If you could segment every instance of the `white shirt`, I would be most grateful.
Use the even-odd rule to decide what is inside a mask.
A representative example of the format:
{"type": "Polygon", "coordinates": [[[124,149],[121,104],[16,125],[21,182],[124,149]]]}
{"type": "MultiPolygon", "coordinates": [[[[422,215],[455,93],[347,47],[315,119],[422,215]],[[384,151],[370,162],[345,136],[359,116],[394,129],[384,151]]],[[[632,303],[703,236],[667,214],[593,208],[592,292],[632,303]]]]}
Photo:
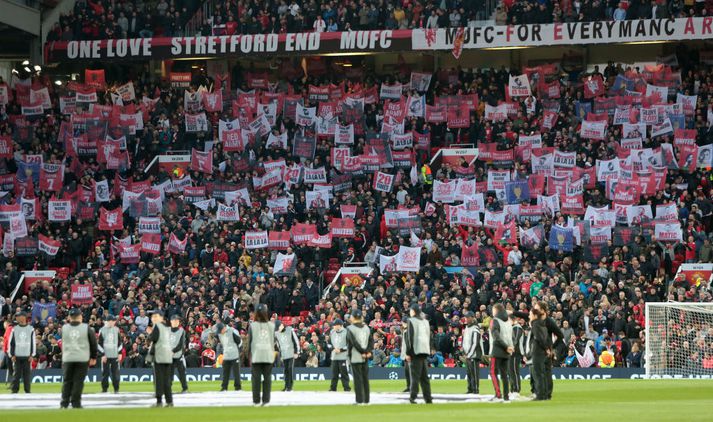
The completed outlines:
{"type": "Polygon", "coordinates": [[[518,250],[511,250],[508,255],[508,263],[514,265],[520,265],[522,260],[522,252],[518,250]]]}
{"type": "Polygon", "coordinates": [[[322,19],[316,19],[313,25],[314,30],[319,33],[324,32],[326,28],[326,24],[324,20],[322,19]]]}

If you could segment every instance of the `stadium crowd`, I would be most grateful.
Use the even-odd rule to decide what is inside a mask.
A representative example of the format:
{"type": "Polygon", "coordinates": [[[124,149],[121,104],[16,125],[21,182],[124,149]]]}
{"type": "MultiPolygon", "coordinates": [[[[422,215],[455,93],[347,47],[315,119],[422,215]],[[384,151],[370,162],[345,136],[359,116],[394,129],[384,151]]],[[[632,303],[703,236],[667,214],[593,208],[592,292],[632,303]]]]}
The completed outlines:
{"type": "Polygon", "coordinates": [[[486,0],[478,0],[429,2],[425,1],[314,1],[286,0],[262,2],[242,1],[216,2],[210,17],[196,30],[196,34],[185,34],[184,30],[202,4],[198,0],[186,1],[113,2],[88,0],[76,2],[74,9],[67,14],[63,14],[48,34],[48,41],[165,37],[191,35],[222,35],[299,32],[310,31],[325,32],[359,30],[463,27],[477,25],[479,21],[493,19],[497,25],[618,20],[661,19],[697,16],[709,16],[713,10],[713,2],[688,0],[576,1],[567,0],[555,1],[500,1],[491,16],[486,16],[486,0]]]}
{"type": "MultiPolygon", "coordinates": [[[[374,366],[400,366],[400,319],[413,301],[421,304],[434,330],[432,366],[459,365],[464,311],[471,311],[487,327],[491,306],[498,301],[513,309],[528,309],[533,299],[547,302],[566,339],[556,354],[562,366],[580,365],[574,354],[613,355],[590,365],[640,367],[645,346],[643,304],[647,301],[712,301],[709,281],[673,278],[683,262],[713,262],[711,223],[713,177],[708,164],[666,162],[661,145],[671,145],[681,156],[686,148],[672,129],[659,137],[643,134],[640,148],[657,152],[651,168],[663,178],[656,189],[638,190],[629,205],[675,205],[671,223],[681,225],[681,241],[656,240],[651,225],[617,217],[616,228],[604,242],[594,242],[593,227],[571,229],[586,209],[614,206],[609,182],[590,180],[579,194],[581,210],[540,209],[542,197],[566,199],[572,195],[550,190],[558,177],[551,171],[547,192],[532,192],[519,205],[538,209],[531,216],[492,224],[487,219],[513,206],[502,186],[490,190],[494,169],[503,169],[516,181],[535,181],[534,157],[556,150],[576,154],[576,167],[585,173],[617,157],[628,163],[629,153],[621,148],[622,126],[600,108],[606,99],[637,98],[642,102],[673,103],[680,93],[698,98],[684,116],[668,116],[684,122],[700,151],[713,142],[710,105],[712,68],[693,62],[687,52],[670,63],[633,69],[614,64],[586,73],[565,73],[556,64],[521,70],[531,78],[531,96],[510,98],[509,85],[522,71],[441,69],[418,88],[407,65],[389,76],[370,74],[358,83],[324,69],[300,78],[283,76],[303,70],[283,68],[280,75],[264,75],[237,69],[231,79],[196,71],[188,88],[173,87],[167,78],[157,79],[144,72],[126,73],[102,88],[103,72],[88,70],[87,82],[56,86],[46,76],[4,84],[10,94],[0,122],[0,139],[8,140],[12,152],[0,160],[12,187],[3,187],[3,213],[21,204],[28,237],[51,245],[21,252],[20,242],[7,241],[19,219],[4,222],[3,253],[0,259],[0,315],[7,326],[21,309],[32,315],[38,342],[36,368],[61,366],[58,329],[72,304],[73,286],[92,286],[90,299],[81,306],[85,320],[98,329],[106,315],[116,316],[123,340],[123,367],[145,367],[148,315],[155,308],[180,317],[189,335],[186,358],[188,367],[219,365],[221,353],[210,327],[220,320],[244,332],[255,305],[264,302],[277,318],[296,327],[302,352],[295,366],[329,366],[331,323],[360,308],[375,331],[374,366]],[[448,204],[433,198],[447,180],[473,180],[483,200],[479,224],[455,224],[448,204]],[[481,148],[478,160],[427,164],[440,147],[471,143],[481,148]],[[421,247],[418,272],[396,272],[379,264],[408,245],[421,247]],[[247,248],[247,234],[263,230],[293,234],[289,249],[247,248]],[[364,262],[375,269],[362,283],[330,283],[342,263],[364,262]],[[299,173],[322,168],[333,193],[319,205],[310,195],[321,185],[300,181],[299,173]],[[189,168],[148,166],[158,154],[194,150],[189,168]],[[23,270],[58,269],[54,280],[34,282],[10,299],[23,270]],[[354,205],[354,236],[333,238],[334,220],[344,216],[344,205],[354,205]],[[229,152],[218,121],[240,121],[242,144],[229,152]],[[603,117],[608,123],[603,140],[585,139],[581,133],[582,122],[603,117]],[[159,216],[160,248],[150,251],[141,219],[159,216]],[[466,112],[465,125],[434,118],[436,103],[466,112]],[[350,126],[354,136],[335,146],[335,134],[323,135],[319,126],[327,119],[335,128],[350,126]],[[415,135],[404,163],[388,134],[401,132],[415,135]],[[46,89],[51,103],[35,114],[26,94],[46,89]],[[70,221],[58,221],[50,204],[61,199],[71,201],[70,221]],[[335,162],[334,147],[345,147],[365,160],[335,162]],[[387,223],[387,212],[407,209],[407,227],[387,223]],[[644,97],[648,85],[667,83],[671,95],[644,97]],[[549,233],[565,226],[569,239],[555,248],[549,233]],[[542,146],[522,149],[522,138],[541,132],[542,146]],[[398,100],[384,100],[384,87],[406,86],[398,100]],[[294,256],[294,262],[275,274],[277,255],[294,256]],[[384,189],[374,182],[375,173],[394,176],[384,189]],[[275,162],[281,177],[273,184],[265,185],[275,162]],[[218,216],[237,206],[237,222],[218,216]],[[286,210],[272,212],[279,198],[287,198],[286,210]],[[111,150],[103,146],[121,137],[125,144],[111,150]],[[313,233],[312,241],[295,242],[297,234],[313,233]],[[505,116],[493,117],[498,105],[509,105],[505,116]],[[418,98],[425,98],[425,113],[414,110],[418,98]],[[69,109],[68,99],[89,101],[69,109]],[[33,168],[31,158],[39,155],[44,162],[33,168]],[[218,105],[208,99],[223,91],[218,105]],[[525,240],[524,233],[536,234],[537,241],[525,240]],[[549,125],[544,122],[548,113],[556,115],[549,125]],[[205,115],[207,124],[190,120],[205,115]],[[602,87],[589,84],[601,77],[602,87]],[[314,106],[319,119],[307,111],[314,106]],[[231,191],[241,199],[229,201],[231,191]],[[55,191],[49,180],[60,181],[55,191]],[[209,151],[200,161],[197,152],[209,151]]],[[[701,327],[678,327],[694,358],[711,365],[711,334],[701,327]]]]}

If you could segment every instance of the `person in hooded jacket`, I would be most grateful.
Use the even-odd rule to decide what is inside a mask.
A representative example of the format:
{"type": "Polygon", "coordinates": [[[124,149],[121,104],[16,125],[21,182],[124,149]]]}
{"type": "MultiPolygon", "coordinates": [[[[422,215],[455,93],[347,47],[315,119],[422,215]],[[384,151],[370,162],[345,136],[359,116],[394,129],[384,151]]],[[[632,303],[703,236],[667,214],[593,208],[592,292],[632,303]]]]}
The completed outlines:
{"type": "Polygon", "coordinates": [[[548,315],[549,309],[547,304],[541,301],[539,301],[533,306],[541,311],[541,319],[543,320],[548,332],[548,338],[551,344],[549,348],[553,351],[545,362],[545,382],[547,390],[546,396],[547,400],[551,399],[553,390],[552,372],[553,360],[558,359],[553,350],[558,350],[562,348],[566,348],[563,341],[564,336],[561,330],[557,325],[553,318],[548,315]],[[552,335],[555,335],[555,341],[551,342],[552,335]]]}
{"type": "Polygon", "coordinates": [[[278,353],[276,350],[275,327],[269,320],[268,310],[267,306],[263,304],[259,304],[256,309],[254,321],[250,323],[247,342],[248,346],[248,354],[250,357],[252,373],[252,393],[254,406],[259,406],[262,401],[262,407],[269,406],[271,395],[271,372],[274,361],[278,353]]]}
{"type": "Polygon", "coordinates": [[[510,359],[509,371],[509,375],[511,386],[511,392],[519,394],[521,386],[520,379],[520,371],[523,357],[524,341],[524,331],[517,317],[513,316],[511,320],[513,329],[513,343],[514,351],[510,359]]]}
{"type": "Polygon", "coordinates": [[[489,337],[491,361],[490,372],[495,392],[493,400],[500,401],[509,402],[509,381],[508,376],[509,360],[514,350],[513,341],[513,329],[507,313],[503,305],[498,303],[493,306],[489,337]],[[502,381],[502,390],[501,390],[498,375],[502,381]]]}
{"type": "Polygon", "coordinates": [[[340,378],[344,391],[351,391],[349,384],[349,379],[347,367],[347,359],[346,340],[347,332],[344,328],[344,323],[340,318],[333,321],[333,328],[330,332],[330,341],[333,348],[331,356],[331,361],[332,377],[329,391],[333,392],[337,391],[337,384],[340,378]]]}
{"type": "Polygon", "coordinates": [[[468,385],[467,394],[479,394],[479,366],[483,353],[483,346],[482,335],[479,324],[473,312],[469,311],[465,313],[467,324],[463,334],[462,346],[464,355],[466,359],[467,375],[467,381],[468,385]]]}
{"type": "Polygon", "coordinates": [[[416,399],[420,386],[423,392],[424,401],[428,404],[432,404],[432,399],[430,381],[428,377],[427,360],[431,351],[431,331],[429,322],[418,304],[412,304],[410,310],[410,317],[408,321],[408,329],[406,345],[406,360],[410,366],[411,381],[410,382],[410,403],[416,404],[416,399]]]}
{"type": "Polygon", "coordinates": [[[224,324],[219,322],[214,327],[216,334],[222,346],[223,359],[222,364],[223,368],[222,377],[221,391],[227,391],[230,379],[231,373],[233,374],[235,391],[241,390],[240,367],[240,351],[242,347],[242,339],[237,330],[224,324]]]}
{"type": "Polygon", "coordinates": [[[285,382],[283,391],[292,391],[294,380],[294,362],[301,351],[298,338],[294,330],[291,326],[287,326],[279,320],[275,322],[276,330],[276,339],[280,352],[280,357],[283,362],[284,372],[284,378],[285,382]]]}
{"type": "Polygon", "coordinates": [[[372,353],[374,345],[370,327],[364,324],[362,312],[359,310],[354,310],[351,315],[351,324],[347,329],[347,334],[346,338],[347,346],[347,354],[352,370],[354,378],[354,386],[357,405],[368,405],[370,400],[370,390],[368,368],[368,360],[372,357],[372,353]]]}
{"type": "Polygon", "coordinates": [[[546,361],[549,360],[552,352],[551,347],[551,340],[548,340],[548,334],[542,312],[537,308],[533,308],[530,312],[530,317],[529,317],[531,329],[528,337],[528,351],[532,359],[531,372],[531,376],[533,392],[537,401],[546,400],[547,389],[546,382],[546,361]]]}

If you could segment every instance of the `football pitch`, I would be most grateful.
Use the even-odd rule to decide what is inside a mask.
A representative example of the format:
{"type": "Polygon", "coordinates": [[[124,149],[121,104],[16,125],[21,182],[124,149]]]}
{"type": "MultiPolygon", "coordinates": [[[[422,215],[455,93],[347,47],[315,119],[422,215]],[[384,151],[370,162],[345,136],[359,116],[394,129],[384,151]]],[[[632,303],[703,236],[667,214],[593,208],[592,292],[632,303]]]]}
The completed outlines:
{"type": "MultiPolygon", "coordinates": [[[[216,398],[223,394],[222,405],[198,404],[194,407],[178,407],[170,409],[128,408],[92,408],[92,400],[119,400],[121,396],[141,396],[148,404],[152,387],[150,383],[123,383],[120,396],[100,393],[99,383],[90,383],[85,386],[85,409],[77,410],[44,409],[40,410],[19,410],[6,405],[10,400],[19,406],[32,398],[22,393],[12,396],[1,394],[0,399],[6,403],[0,414],[1,421],[84,421],[101,422],[119,420],[159,422],[164,421],[252,421],[304,421],[375,422],[379,420],[414,422],[428,422],[468,420],[537,421],[575,420],[582,421],[713,421],[713,380],[556,380],[554,399],[548,402],[515,401],[509,404],[487,402],[485,398],[480,402],[459,402],[455,400],[431,405],[391,404],[373,404],[367,407],[358,407],[345,404],[347,393],[328,393],[328,381],[295,382],[296,397],[308,397],[310,403],[321,402],[327,405],[280,405],[280,397],[289,397],[289,393],[280,393],[282,382],[273,382],[273,406],[265,408],[247,407],[243,404],[250,401],[250,391],[219,393],[219,382],[194,382],[189,385],[192,397],[191,403],[195,403],[194,397],[216,398]],[[229,406],[230,398],[240,395],[243,406],[229,406]]],[[[464,397],[465,381],[440,380],[432,382],[434,397],[464,397]]],[[[404,381],[371,381],[371,394],[387,397],[406,397],[394,394],[405,389],[404,381]]],[[[33,394],[50,397],[57,402],[61,384],[34,384],[33,394]]],[[[493,394],[492,384],[487,380],[481,380],[481,395],[493,394]]],[[[173,400],[178,404],[189,396],[175,395],[173,400]]],[[[529,381],[524,381],[523,392],[529,391],[529,381]]],[[[243,381],[243,388],[250,388],[249,382],[243,381]]]]}

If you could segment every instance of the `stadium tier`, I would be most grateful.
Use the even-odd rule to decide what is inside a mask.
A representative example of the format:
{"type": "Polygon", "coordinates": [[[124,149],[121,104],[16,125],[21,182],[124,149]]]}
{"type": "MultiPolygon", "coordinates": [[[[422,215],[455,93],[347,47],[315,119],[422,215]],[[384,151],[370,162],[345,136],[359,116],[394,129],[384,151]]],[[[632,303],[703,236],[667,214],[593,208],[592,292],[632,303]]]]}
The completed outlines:
{"type": "Polygon", "coordinates": [[[121,368],[136,370],[157,365],[157,311],[177,320],[186,333],[175,347],[189,369],[248,366],[256,359],[247,348],[258,308],[268,307],[270,325],[293,327],[294,367],[325,368],[338,366],[333,328],[361,314],[373,338],[373,353],[363,353],[364,365],[388,368],[405,367],[404,319],[416,304],[430,323],[432,337],[424,366],[461,369],[473,365],[465,333],[482,332],[482,354],[499,359],[491,330],[500,304],[528,331],[514,352],[522,364],[530,331],[525,315],[536,306],[547,308],[560,338],[551,347],[556,368],[644,368],[641,376],[713,376],[713,332],[709,306],[682,303],[712,302],[713,125],[713,59],[710,2],[504,2],[489,10],[485,2],[400,3],[195,3],[78,2],[50,34],[44,50],[44,67],[19,62],[0,86],[0,315],[3,325],[2,369],[10,366],[17,317],[27,313],[36,338],[32,369],[60,369],[63,360],[62,325],[72,310],[99,333],[116,320],[121,368]],[[647,332],[656,334],[655,348],[648,349],[647,332]],[[646,306],[669,301],[681,303],[670,307],[646,306]]]}

